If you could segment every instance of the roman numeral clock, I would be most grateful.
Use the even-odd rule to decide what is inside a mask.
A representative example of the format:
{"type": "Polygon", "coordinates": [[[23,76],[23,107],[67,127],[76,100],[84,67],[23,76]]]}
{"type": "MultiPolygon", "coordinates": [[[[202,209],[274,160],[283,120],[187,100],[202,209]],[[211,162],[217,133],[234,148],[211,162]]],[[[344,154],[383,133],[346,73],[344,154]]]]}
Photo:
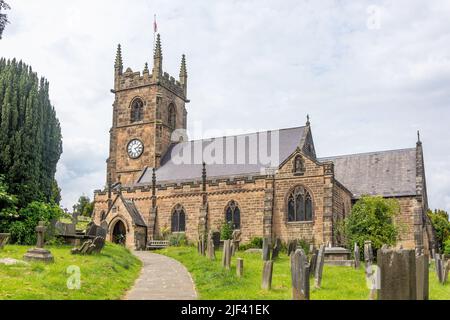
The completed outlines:
{"type": "Polygon", "coordinates": [[[128,156],[132,159],[137,159],[142,155],[144,147],[142,142],[141,141],[137,139],[133,139],[128,143],[127,150],[128,156]]]}

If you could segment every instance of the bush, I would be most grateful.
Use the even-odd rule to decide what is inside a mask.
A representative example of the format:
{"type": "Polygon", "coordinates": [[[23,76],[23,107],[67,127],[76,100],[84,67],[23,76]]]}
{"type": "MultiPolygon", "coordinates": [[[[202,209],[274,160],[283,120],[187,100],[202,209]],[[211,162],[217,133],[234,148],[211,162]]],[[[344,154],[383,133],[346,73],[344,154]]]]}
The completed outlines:
{"type": "MultiPolygon", "coordinates": [[[[63,212],[57,205],[40,202],[33,202],[24,208],[20,209],[18,213],[14,218],[9,225],[9,233],[11,233],[11,242],[24,245],[32,245],[36,244],[36,234],[35,229],[39,222],[42,221],[46,222],[48,228],[50,225],[50,221],[54,219],[58,220],[63,213],[63,212]]],[[[51,235],[47,232],[46,239],[50,239],[51,235]]]]}
{"type": "Polygon", "coordinates": [[[394,218],[400,211],[400,207],[398,201],[394,199],[385,199],[380,196],[373,197],[371,196],[364,196],[358,200],[352,209],[352,214],[345,219],[344,224],[345,237],[347,240],[347,246],[351,251],[356,242],[360,248],[364,248],[364,242],[370,240],[375,251],[380,248],[385,244],[394,246],[398,238],[399,231],[399,227],[394,224],[394,218]]]}
{"type": "Polygon", "coordinates": [[[263,239],[260,237],[253,237],[250,242],[250,243],[244,245],[240,245],[239,248],[239,249],[244,251],[250,249],[261,249],[263,245],[263,239]]]}
{"type": "Polygon", "coordinates": [[[221,224],[220,232],[221,236],[221,240],[231,240],[232,238],[233,231],[232,224],[230,223],[225,222],[221,224]]]}
{"type": "Polygon", "coordinates": [[[304,250],[305,254],[308,255],[310,250],[310,246],[308,242],[307,241],[303,239],[299,239],[298,241],[297,239],[297,247],[299,247],[304,250]]]}
{"type": "Polygon", "coordinates": [[[450,255],[450,237],[445,243],[444,250],[444,254],[449,255],[450,255]]]}
{"type": "Polygon", "coordinates": [[[449,217],[448,213],[442,210],[436,210],[433,212],[428,210],[428,215],[431,221],[431,223],[435,231],[436,236],[436,240],[440,249],[444,250],[446,240],[450,238],[450,224],[449,217]]]}
{"type": "Polygon", "coordinates": [[[175,234],[172,234],[169,238],[169,245],[172,246],[178,247],[182,246],[186,246],[188,244],[187,241],[186,235],[183,233],[179,233],[175,234]]]}

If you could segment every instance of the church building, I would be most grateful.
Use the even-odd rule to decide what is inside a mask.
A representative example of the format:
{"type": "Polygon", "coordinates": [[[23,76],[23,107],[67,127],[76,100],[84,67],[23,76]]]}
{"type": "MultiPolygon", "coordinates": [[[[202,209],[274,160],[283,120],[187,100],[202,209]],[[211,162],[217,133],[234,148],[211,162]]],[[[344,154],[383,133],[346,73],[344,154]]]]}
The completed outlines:
{"type": "Polygon", "coordinates": [[[432,229],[426,213],[428,206],[423,151],[420,139],[411,148],[323,158],[316,156],[311,124],[308,117],[304,126],[257,133],[190,141],[186,138],[187,118],[187,87],[188,77],[185,58],[183,54],[178,80],[163,71],[163,57],[160,38],[158,34],[154,51],[152,71],[146,63],[142,73],[123,68],[122,53],[119,45],[115,62],[114,95],[106,185],[103,189],[95,191],[94,223],[108,223],[108,240],[137,249],[145,249],[147,241],[161,239],[171,234],[184,234],[189,242],[195,242],[209,231],[218,232],[224,223],[230,223],[234,229],[240,231],[243,244],[255,237],[279,238],[284,242],[295,239],[302,239],[316,246],[327,244],[338,246],[343,244],[337,225],[351,213],[352,206],[362,195],[380,195],[386,198],[397,198],[402,210],[395,222],[402,225],[399,243],[406,248],[429,249],[434,246],[432,229]]]}

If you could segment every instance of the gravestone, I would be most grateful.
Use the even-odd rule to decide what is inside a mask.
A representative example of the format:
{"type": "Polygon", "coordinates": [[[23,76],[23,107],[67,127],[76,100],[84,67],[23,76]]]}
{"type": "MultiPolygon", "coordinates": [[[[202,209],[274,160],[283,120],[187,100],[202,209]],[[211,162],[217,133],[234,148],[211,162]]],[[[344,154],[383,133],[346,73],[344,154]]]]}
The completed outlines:
{"type": "Polygon", "coordinates": [[[317,262],[318,250],[314,249],[312,252],[309,264],[309,271],[310,277],[313,277],[315,274],[316,266],[317,262]]]}
{"type": "Polygon", "coordinates": [[[100,227],[98,226],[92,222],[90,222],[87,226],[86,232],[86,236],[95,237],[97,234],[97,229],[100,227]]]}
{"type": "Polygon", "coordinates": [[[71,254],[85,254],[87,251],[90,245],[92,244],[92,240],[88,240],[84,242],[83,242],[80,248],[75,248],[71,249],[71,254]]]}
{"type": "Polygon", "coordinates": [[[214,243],[214,247],[218,249],[220,248],[221,241],[220,240],[220,232],[213,232],[212,234],[212,238],[214,243]]]}
{"type": "Polygon", "coordinates": [[[37,227],[35,228],[37,236],[37,243],[35,248],[27,251],[23,258],[27,261],[36,261],[48,263],[54,263],[54,258],[49,250],[44,249],[45,239],[45,232],[47,228],[45,226],[45,222],[40,221],[37,227]]]}
{"type": "Polygon", "coordinates": [[[229,270],[230,269],[231,255],[231,240],[225,240],[224,242],[222,260],[222,265],[225,269],[229,270]]]}
{"type": "Polygon", "coordinates": [[[443,283],[445,284],[448,280],[449,275],[450,271],[450,260],[447,260],[447,262],[445,266],[444,277],[443,283]]]}
{"type": "Polygon", "coordinates": [[[96,237],[102,237],[100,238],[106,239],[107,235],[107,229],[104,229],[101,225],[97,230],[96,237]]]}
{"type": "Polygon", "coordinates": [[[435,257],[435,269],[436,273],[439,283],[444,284],[446,283],[448,276],[448,262],[446,262],[445,257],[445,256],[441,254],[436,254],[435,257]]]}
{"type": "Polygon", "coordinates": [[[275,244],[275,245],[272,251],[272,260],[276,260],[278,258],[279,254],[279,253],[281,249],[282,244],[281,239],[277,238],[275,244]]]}
{"type": "Polygon", "coordinates": [[[199,236],[198,243],[198,253],[201,255],[205,256],[206,252],[206,248],[205,237],[203,234],[199,236]]]}
{"type": "Polygon", "coordinates": [[[321,286],[322,277],[323,273],[323,268],[325,260],[325,246],[322,245],[319,250],[318,252],[316,265],[315,274],[315,286],[316,288],[320,288],[321,286]]]}
{"type": "Polygon", "coordinates": [[[270,259],[270,251],[271,247],[270,240],[268,237],[265,237],[263,240],[263,250],[262,257],[263,261],[269,261],[270,259]]]}
{"type": "Polygon", "coordinates": [[[366,265],[369,264],[371,265],[373,262],[373,252],[372,245],[371,241],[365,241],[364,246],[364,258],[366,265]]]}
{"type": "Polygon", "coordinates": [[[211,260],[215,260],[215,246],[213,238],[213,235],[211,231],[208,233],[207,250],[207,257],[211,260]]]}
{"type": "Polygon", "coordinates": [[[273,265],[273,261],[264,261],[263,271],[262,282],[262,289],[265,290],[270,290],[271,288],[272,283],[273,265]]]}
{"type": "Polygon", "coordinates": [[[104,231],[105,229],[106,234],[108,233],[109,227],[108,223],[104,220],[103,220],[100,225],[100,226],[104,231]]]}
{"type": "Polygon", "coordinates": [[[94,239],[92,244],[93,246],[92,253],[100,253],[104,247],[105,245],[105,238],[99,236],[94,239]]]}
{"type": "Polygon", "coordinates": [[[10,237],[10,234],[8,233],[0,233],[0,250],[4,248],[8,242],[10,237]]]}
{"type": "Polygon", "coordinates": [[[88,240],[83,243],[80,248],[74,248],[71,250],[71,254],[90,255],[94,253],[100,253],[101,251],[104,247],[105,243],[105,239],[101,237],[96,237],[92,240],[88,240]]]}
{"type": "Polygon", "coordinates": [[[359,247],[357,243],[355,243],[354,246],[354,263],[355,269],[359,269],[360,267],[360,252],[359,247]]]}
{"type": "Polygon", "coordinates": [[[384,247],[378,250],[377,260],[380,273],[380,285],[378,291],[378,300],[417,300],[416,261],[415,250],[391,249],[384,247]]]}
{"type": "Polygon", "coordinates": [[[233,257],[235,254],[235,252],[239,250],[239,247],[241,239],[241,231],[237,230],[234,230],[232,234],[231,254],[233,257]]]}
{"type": "Polygon", "coordinates": [[[421,254],[421,255],[416,256],[416,280],[417,300],[429,300],[429,266],[428,255],[421,254]]]}
{"type": "Polygon", "coordinates": [[[293,293],[293,300],[310,300],[310,281],[308,260],[306,254],[302,249],[298,249],[291,257],[291,274],[293,293]]]}
{"type": "Polygon", "coordinates": [[[238,277],[242,277],[243,276],[244,260],[241,258],[237,258],[236,263],[236,273],[238,277]]]}
{"type": "Polygon", "coordinates": [[[289,240],[288,243],[288,256],[289,256],[294,253],[295,253],[295,252],[297,248],[297,239],[293,239],[295,240],[289,240]]]}

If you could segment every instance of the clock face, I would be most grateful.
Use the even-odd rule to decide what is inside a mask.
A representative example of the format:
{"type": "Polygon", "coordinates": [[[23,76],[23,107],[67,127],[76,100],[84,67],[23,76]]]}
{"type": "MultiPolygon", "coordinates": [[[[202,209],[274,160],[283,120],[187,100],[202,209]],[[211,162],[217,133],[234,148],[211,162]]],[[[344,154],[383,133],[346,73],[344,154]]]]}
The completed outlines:
{"type": "Polygon", "coordinates": [[[128,154],[130,158],[135,159],[139,158],[142,155],[144,147],[142,142],[140,140],[136,139],[129,141],[129,143],[127,149],[128,154]]]}

